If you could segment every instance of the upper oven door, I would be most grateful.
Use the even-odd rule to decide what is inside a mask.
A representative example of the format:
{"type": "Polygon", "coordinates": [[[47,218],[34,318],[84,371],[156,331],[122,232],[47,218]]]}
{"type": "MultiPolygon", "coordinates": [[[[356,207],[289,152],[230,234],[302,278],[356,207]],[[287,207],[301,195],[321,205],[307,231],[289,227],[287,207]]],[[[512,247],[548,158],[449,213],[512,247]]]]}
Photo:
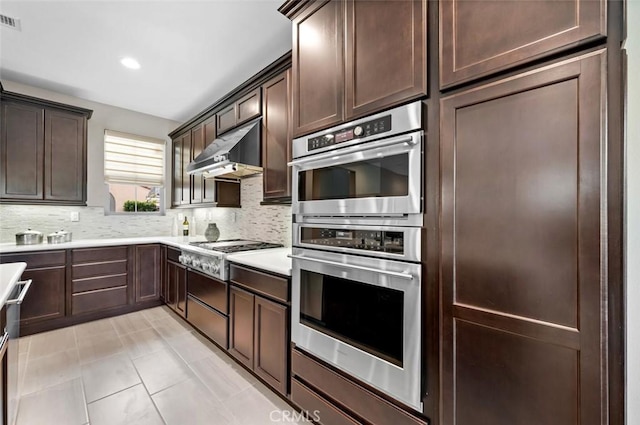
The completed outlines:
{"type": "Polygon", "coordinates": [[[297,215],[320,216],[381,216],[418,214],[422,212],[422,157],[423,131],[416,131],[411,133],[324,152],[295,160],[291,163],[293,167],[293,192],[292,212],[297,215]]]}

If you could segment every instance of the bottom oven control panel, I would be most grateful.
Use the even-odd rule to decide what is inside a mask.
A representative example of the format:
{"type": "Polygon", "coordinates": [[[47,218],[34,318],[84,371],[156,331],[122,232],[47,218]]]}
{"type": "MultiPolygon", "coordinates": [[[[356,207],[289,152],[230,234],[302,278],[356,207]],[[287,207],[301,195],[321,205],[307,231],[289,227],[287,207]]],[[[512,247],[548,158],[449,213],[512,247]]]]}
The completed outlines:
{"type": "Polygon", "coordinates": [[[400,254],[404,253],[404,233],[400,231],[362,230],[340,229],[309,227],[305,227],[301,229],[301,243],[313,245],[338,247],[400,254]]]}

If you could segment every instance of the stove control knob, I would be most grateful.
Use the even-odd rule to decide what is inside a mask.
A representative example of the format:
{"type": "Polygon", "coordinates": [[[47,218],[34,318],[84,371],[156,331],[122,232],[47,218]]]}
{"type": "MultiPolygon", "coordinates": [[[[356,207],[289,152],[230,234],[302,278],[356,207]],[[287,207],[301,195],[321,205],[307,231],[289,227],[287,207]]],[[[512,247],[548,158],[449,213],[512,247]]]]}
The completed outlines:
{"type": "Polygon", "coordinates": [[[179,255],[178,260],[180,263],[184,264],[184,257],[183,255],[179,255]]]}
{"type": "Polygon", "coordinates": [[[201,267],[204,272],[210,272],[211,268],[210,264],[205,262],[203,263],[202,263],[201,267]]]}
{"type": "Polygon", "coordinates": [[[353,130],[354,135],[359,137],[360,136],[363,134],[363,128],[360,126],[356,126],[353,130]]]}
{"type": "Polygon", "coordinates": [[[198,259],[197,258],[193,259],[191,263],[193,267],[197,267],[196,268],[200,267],[201,263],[202,262],[198,259]]]}
{"type": "Polygon", "coordinates": [[[214,273],[218,273],[218,272],[220,268],[219,264],[212,264],[211,267],[211,271],[214,273]]]}

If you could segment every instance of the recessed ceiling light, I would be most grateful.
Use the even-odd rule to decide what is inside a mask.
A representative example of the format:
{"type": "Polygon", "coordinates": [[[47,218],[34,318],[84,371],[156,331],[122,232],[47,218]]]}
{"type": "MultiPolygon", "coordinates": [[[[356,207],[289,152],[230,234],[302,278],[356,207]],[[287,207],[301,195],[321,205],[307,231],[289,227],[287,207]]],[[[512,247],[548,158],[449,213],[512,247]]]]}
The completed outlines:
{"type": "Polygon", "coordinates": [[[141,67],[139,63],[136,59],[130,57],[126,57],[122,59],[121,60],[121,64],[126,67],[130,69],[140,69],[140,67],[141,67]]]}

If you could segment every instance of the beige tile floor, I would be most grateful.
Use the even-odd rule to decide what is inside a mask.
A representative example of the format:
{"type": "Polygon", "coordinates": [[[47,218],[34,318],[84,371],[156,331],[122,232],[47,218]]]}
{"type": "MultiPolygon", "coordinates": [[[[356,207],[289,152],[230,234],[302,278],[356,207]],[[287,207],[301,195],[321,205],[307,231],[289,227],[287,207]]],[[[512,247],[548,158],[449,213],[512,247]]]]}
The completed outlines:
{"type": "Polygon", "coordinates": [[[20,358],[20,401],[16,425],[125,425],[227,425],[259,425],[280,423],[295,424],[291,419],[291,407],[166,307],[159,307],[142,311],[21,338],[19,342],[20,358]]]}

